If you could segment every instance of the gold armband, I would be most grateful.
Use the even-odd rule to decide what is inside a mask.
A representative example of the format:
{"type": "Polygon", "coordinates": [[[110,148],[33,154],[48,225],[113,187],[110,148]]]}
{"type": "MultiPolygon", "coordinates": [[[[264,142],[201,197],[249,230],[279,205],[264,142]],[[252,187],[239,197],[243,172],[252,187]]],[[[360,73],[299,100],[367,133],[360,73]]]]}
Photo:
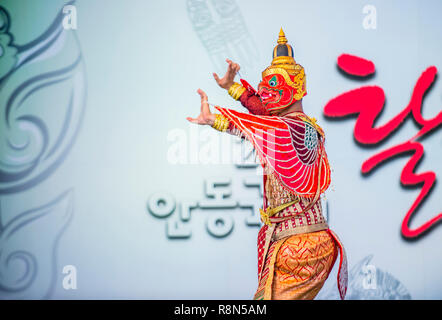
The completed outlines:
{"type": "Polygon", "coordinates": [[[228,90],[229,95],[233,97],[236,100],[238,100],[242,94],[246,91],[246,88],[245,88],[240,84],[236,82],[234,82],[234,83],[228,90]]]}
{"type": "Polygon", "coordinates": [[[216,114],[214,124],[211,126],[215,129],[223,132],[227,130],[229,126],[229,121],[227,118],[220,114],[216,114]]]}

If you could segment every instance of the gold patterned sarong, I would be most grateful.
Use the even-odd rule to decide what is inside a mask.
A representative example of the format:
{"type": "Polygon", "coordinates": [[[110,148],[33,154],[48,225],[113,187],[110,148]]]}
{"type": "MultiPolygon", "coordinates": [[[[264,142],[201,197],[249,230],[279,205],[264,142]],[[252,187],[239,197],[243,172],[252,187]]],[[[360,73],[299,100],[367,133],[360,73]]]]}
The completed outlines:
{"type": "Polygon", "coordinates": [[[336,258],[337,252],[334,240],[326,230],[317,232],[295,235],[283,240],[283,242],[276,257],[274,269],[274,277],[272,285],[272,299],[284,300],[295,299],[299,299],[303,300],[312,299],[318,294],[329,274],[336,258]]]}
{"type": "Polygon", "coordinates": [[[288,300],[297,299],[305,300],[314,298],[322,287],[326,280],[332,268],[337,257],[338,251],[334,240],[327,230],[317,232],[298,234],[273,242],[270,247],[265,264],[265,270],[260,280],[260,284],[254,299],[273,299],[288,300]]]}

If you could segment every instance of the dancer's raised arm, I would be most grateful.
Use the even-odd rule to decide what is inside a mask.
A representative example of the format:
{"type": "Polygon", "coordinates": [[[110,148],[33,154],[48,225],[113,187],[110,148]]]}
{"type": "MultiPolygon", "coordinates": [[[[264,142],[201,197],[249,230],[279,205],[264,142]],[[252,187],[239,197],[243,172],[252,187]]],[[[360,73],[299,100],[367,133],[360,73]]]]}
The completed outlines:
{"type": "Polygon", "coordinates": [[[235,100],[239,100],[244,107],[248,109],[249,112],[255,115],[269,115],[268,110],[264,106],[258,94],[253,90],[249,90],[241,84],[234,81],[234,78],[240,69],[240,65],[228,59],[226,59],[227,64],[228,62],[228,67],[224,77],[220,78],[216,73],[213,73],[214,78],[220,87],[228,91],[228,92],[235,100]]]}

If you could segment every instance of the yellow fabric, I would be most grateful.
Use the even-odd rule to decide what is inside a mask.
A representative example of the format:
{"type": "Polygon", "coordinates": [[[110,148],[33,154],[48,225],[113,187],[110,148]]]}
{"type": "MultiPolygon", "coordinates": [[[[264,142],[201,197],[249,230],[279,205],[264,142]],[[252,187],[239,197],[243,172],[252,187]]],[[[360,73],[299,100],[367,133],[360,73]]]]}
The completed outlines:
{"type": "Polygon", "coordinates": [[[320,231],[316,232],[294,235],[279,241],[283,243],[279,247],[272,267],[273,275],[271,282],[271,298],[279,300],[309,300],[314,298],[322,287],[330,272],[337,256],[337,249],[333,239],[327,231],[320,231]]]}

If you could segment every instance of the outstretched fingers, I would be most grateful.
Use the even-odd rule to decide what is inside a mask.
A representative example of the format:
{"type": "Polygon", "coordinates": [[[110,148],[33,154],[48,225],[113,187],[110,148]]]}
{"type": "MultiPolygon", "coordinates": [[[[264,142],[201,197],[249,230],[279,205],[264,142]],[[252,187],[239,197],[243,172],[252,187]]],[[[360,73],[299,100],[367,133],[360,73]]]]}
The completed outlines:
{"type": "Polygon", "coordinates": [[[203,90],[199,89],[197,91],[200,96],[201,100],[201,111],[197,118],[187,117],[186,118],[189,122],[202,125],[207,124],[208,124],[208,116],[210,116],[210,110],[208,102],[208,98],[206,94],[203,90]]]}
{"type": "Polygon", "coordinates": [[[186,118],[187,120],[192,123],[198,123],[198,119],[197,118],[187,117],[186,118]]]}
{"type": "Polygon", "coordinates": [[[203,90],[199,89],[197,91],[201,98],[201,113],[203,114],[210,113],[209,105],[208,102],[208,98],[206,94],[203,90]]]}
{"type": "Polygon", "coordinates": [[[207,104],[208,98],[206,94],[203,90],[199,89],[197,91],[201,98],[201,103],[206,102],[207,104]]]}
{"type": "Polygon", "coordinates": [[[228,67],[228,71],[234,74],[236,74],[240,69],[240,68],[239,64],[235,63],[229,59],[226,59],[226,61],[229,65],[228,67]]]}

